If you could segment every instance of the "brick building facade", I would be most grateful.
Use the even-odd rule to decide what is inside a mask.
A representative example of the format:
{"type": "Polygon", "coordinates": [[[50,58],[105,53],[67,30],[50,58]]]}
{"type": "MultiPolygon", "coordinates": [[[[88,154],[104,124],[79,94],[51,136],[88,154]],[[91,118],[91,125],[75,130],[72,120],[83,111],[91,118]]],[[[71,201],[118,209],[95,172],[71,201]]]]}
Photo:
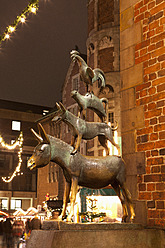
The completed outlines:
{"type": "Polygon", "coordinates": [[[127,182],[132,192],[133,197],[137,214],[136,221],[153,226],[159,226],[164,227],[165,223],[165,167],[164,163],[165,147],[165,120],[164,116],[165,112],[165,86],[164,81],[165,69],[164,29],[164,23],[165,19],[164,14],[165,3],[161,0],[155,0],[151,1],[147,0],[139,1],[135,0],[133,1],[121,1],[120,11],[121,21],[120,45],[121,85],[121,109],[123,149],[123,157],[128,165],[127,176],[127,182]]]}

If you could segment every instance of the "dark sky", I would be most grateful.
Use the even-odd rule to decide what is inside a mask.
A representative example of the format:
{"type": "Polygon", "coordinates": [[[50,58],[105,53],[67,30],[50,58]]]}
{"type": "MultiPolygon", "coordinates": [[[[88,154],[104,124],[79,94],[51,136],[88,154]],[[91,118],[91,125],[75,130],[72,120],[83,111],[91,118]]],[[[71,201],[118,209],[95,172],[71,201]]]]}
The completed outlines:
{"type": "MultiPolygon", "coordinates": [[[[53,107],[56,101],[61,100],[61,87],[65,79],[68,67],[71,61],[69,52],[77,45],[82,53],[86,53],[87,23],[87,0],[40,0],[39,9],[36,15],[32,14],[28,17],[25,24],[20,24],[10,39],[1,43],[0,48],[0,99],[15,101],[33,104],[53,107]]],[[[24,0],[0,0],[0,34],[2,34],[7,26],[13,23],[17,15],[20,15],[30,1],[24,0]]]]}

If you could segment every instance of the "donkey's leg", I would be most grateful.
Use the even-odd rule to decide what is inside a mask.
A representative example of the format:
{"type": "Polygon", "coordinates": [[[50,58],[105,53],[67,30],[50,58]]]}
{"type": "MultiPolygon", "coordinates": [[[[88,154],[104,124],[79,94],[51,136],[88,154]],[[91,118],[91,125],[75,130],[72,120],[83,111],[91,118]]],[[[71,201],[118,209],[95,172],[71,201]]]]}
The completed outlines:
{"type": "Polygon", "coordinates": [[[99,134],[98,139],[101,145],[105,148],[106,152],[106,155],[109,155],[109,149],[107,145],[107,140],[105,136],[104,135],[100,135],[99,134]]]}
{"type": "Polygon", "coordinates": [[[86,118],[86,109],[83,109],[82,114],[83,112],[83,120],[87,119],[86,118]]]}
{"type": "Polygon", "coordinates": [[[77,140],[75,147],[75,149],[70,153],[73,155],[77,152],[78,148],[79,148],[82,137],[82,135],[78,135],[77,140]]]}
{"type": "Polygon", "coordinates": [[[74,146],[76,138],[77,137],[73,135],[71,139],[71,146],[74,146]]]}
{"type": "Polygon", "coordinates": [[[70,192],[71,187],[71,183],[66,182],[65,185],[64,195],[63,200],[63,207],[61,215],[57,218],[60,220],[64,219],[63,218],[64,216],[65,218],[67,203],[68,205],[70,192]]]}
{"type": "Polygon", "coordinates": [[[69,216],[67,217],[67,221],[71,221],[72,217],[74,214],[74,207],[76,198],[77,190],[78,182],[78,178],[74,177],[72,179],[71,191],[71,195],[70,200],[71,208],[69,216]]]}
{"type": "Polygon", "coordinates": [[[131,215],[131,221],[132,223],[135,217],[135,214],[133,205],[132,201],[131,194],[127,188],[125,183],[124,182],[121,186],[122,191],[123,189],[123,193],[128,203],[131,215]]]}
{"type": "Polygon", "coordinates": [[[81,116],[81,113],[83,109],[81,108],[83,107],[79,107],[78,112],[78,118],[82,117],[81,116]]]}
{"type": "Polygon", "coordinates": [[[116,183],[112,183],[114,184],[111,184],[116,193],[120,200],[122,205],[123,211],[123,213],[122,222],[126,222],[126,219],[128,215],[128,212],[125,200],[118,184],[116,183]]]}

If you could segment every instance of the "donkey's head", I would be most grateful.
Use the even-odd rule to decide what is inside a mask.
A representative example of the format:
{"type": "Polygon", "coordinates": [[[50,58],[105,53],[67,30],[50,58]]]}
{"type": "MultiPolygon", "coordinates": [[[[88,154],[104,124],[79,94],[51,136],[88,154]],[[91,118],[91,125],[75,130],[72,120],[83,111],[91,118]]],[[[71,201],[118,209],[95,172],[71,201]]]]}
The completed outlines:
{"type": "Polygon", "coordinates": [[[39,130],[39,134],[37,134],[32,128],[31,130],[35,137],[39,142],[39,143],[34,150],[33,154],[30,158],[27,163],[27,167],[31,169],[31,170],[36,167],[38,168],[46,166],[50,161],[51,152],[50,143],[49,137],[47,135],[44,129],[40,123],[38,125],[39,130]]]}
{"type": "Polygon", "coordinates": [[[63,118],[64,120],[64,116],[66,112],[66,108],[64,106],[60,101],[59,104],[57,102],[56,105],[58,109],[54,115],[54,118],[51,120],[57,123],[61,121],[63,118]]]}

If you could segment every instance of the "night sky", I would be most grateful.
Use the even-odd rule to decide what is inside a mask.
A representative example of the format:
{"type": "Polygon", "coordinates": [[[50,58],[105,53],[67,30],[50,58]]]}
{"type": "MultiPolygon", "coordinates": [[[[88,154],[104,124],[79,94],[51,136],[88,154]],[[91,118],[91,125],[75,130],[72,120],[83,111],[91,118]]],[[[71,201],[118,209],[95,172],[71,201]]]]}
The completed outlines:
{"type": "MultiPolygon", "coordinates": [[[[53,107],[56,101],[61,100],[61,87],[64,82],[69,65],[71,61],[70,56],[70,52],[77,45],[82,53],[86,53],[87,23],[87,0],[40,0],[39,5],[39,9],[36,15],[32,14],[28,17],[25,24],[19,24],[16,31],[12,35],[10,39],[1,43],[0,48],[0,99],[53,107]]],[[[7,26],[13,23],[17,15],[20,15],[30,1],[24,0],[0,0],[0,34],[2,34],[7,26]]]]}

